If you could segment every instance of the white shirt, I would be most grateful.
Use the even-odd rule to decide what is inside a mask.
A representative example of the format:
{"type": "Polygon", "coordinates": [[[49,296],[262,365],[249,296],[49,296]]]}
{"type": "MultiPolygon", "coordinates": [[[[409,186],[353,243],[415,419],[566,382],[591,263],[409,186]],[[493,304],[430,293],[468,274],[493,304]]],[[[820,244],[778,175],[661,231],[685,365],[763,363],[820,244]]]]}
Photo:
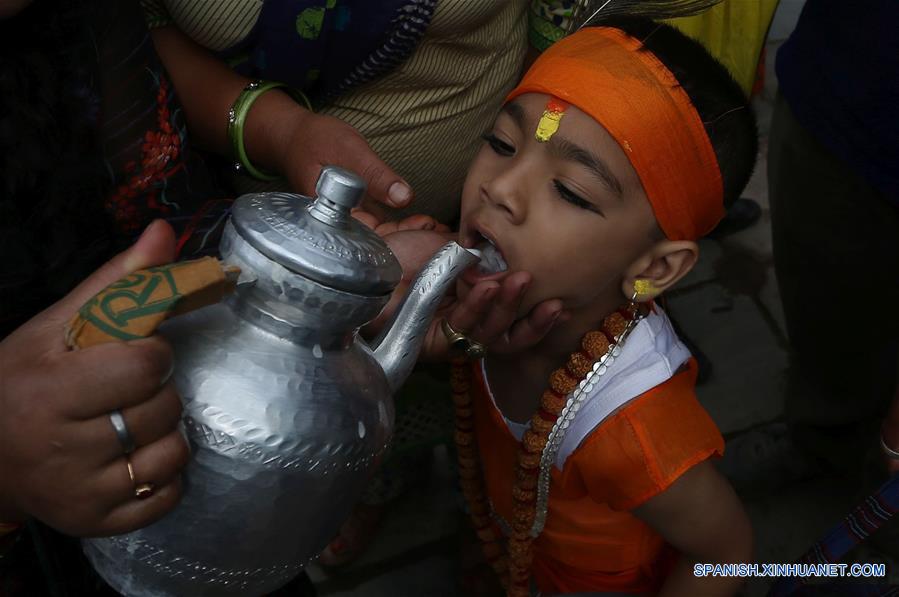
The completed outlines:
{"type": "MultiPolygon", "coordinates": [[[[623,345],[621,352],[610,367],[607,373],[598,379],[568,429],[556,458],[556,466],[561,470],[568,457],[608,416],[633,399],[670,379],[691,356],[689,351],[676,335],[668,318],[657,305],[654,310],[637,324],[623,345]]],[[[502,416],[511,432],[520,442],[530,423],[517,423],[502,416]]],[[[484,360],[481,365],[486,387],[494,406],[499,410],[488,383],[484,360]]]]}

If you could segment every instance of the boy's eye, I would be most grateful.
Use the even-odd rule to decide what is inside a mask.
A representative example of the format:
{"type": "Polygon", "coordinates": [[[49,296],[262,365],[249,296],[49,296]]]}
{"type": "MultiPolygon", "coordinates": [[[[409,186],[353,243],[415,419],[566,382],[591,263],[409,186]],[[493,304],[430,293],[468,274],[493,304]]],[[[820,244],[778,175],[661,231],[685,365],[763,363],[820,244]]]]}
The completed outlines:
{"type": "Polygon", "coordinates": [[[488,133],[482,136],[483,140],[487,142],[495,152],[499,155],[508,157],[514,155],[515,151],[515,148],[507,143],[499,139],[498,137],[491,133],[488,133]]]}
{"type": "Polygon", "coordinates": [[[602,212],[592,203],[584,199],[566,187],[564,184],[557,180],[553,180],[554,187],[558,195],[564,200],[576,206],[602,215],[602,212]]]}

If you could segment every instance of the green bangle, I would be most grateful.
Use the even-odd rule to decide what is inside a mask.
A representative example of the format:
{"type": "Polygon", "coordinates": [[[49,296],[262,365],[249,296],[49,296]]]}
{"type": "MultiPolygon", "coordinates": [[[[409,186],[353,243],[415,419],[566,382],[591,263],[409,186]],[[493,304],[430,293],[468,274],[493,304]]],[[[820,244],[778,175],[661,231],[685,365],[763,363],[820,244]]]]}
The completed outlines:
{"type": "Polygon", "coordinates": [[[244,140],[244,125],[248,114],[254,102],[267,91],[278,88],[282,88],[298,103],[304,104],[312,112],[312,107],[307,97],[300,91],[280,82],[255,80],[248,84],[242,91],[233,104],[229,112],[227,134],[235,161],[234,166],[236,171],[245,171],[250,175],[259,180],[268,181],[276,179],[280,176],[263,172],[256,168],[250,161],[247,155],[244,140]]]}

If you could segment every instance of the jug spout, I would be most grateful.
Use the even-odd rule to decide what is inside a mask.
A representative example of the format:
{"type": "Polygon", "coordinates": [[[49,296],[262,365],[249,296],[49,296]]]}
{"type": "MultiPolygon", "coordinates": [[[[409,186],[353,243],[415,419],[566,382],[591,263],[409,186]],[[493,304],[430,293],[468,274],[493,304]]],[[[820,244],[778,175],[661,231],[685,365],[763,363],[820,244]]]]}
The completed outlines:
{"type": "Polygon", "coordinates": [[[385,373],[391,392],[395,392],[409,375],[416,361],[430,323],[445,293],[464,270],[480,260],[480,253],[475,249],[466,249],[455,242],[450,242],[441,248],[421,270],[409,289],[391,321],[373,343],[375,357],[385,373]]]}

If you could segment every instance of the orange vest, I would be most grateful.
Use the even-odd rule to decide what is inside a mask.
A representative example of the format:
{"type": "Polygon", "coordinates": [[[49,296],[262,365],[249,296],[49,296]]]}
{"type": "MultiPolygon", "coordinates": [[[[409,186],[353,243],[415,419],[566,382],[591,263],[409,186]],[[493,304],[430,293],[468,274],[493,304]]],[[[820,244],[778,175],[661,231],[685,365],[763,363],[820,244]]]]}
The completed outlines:
{"type": "MultiPolygon", "coordinates": [[[[539,589],[546,593],[572,593],[594,591],[647,592],[657,590],[673,562],[673,552],[656,532],[629,511],[668,488],[685,471],[711,456],[723,454],[724,442],[716,426],[695,397],[696,362],[691,358],[683,371],[631,401],[602,421],[567,459],[561,471],[553,466],[545,529],[534,543],[533,575],[539,589]]],[[[517,442],[491,398],[479,362],[471,367],[475,428],[488,496],[498,514],[508,521],[512,513],[512,490],[517,463],[517,442]]]]}

